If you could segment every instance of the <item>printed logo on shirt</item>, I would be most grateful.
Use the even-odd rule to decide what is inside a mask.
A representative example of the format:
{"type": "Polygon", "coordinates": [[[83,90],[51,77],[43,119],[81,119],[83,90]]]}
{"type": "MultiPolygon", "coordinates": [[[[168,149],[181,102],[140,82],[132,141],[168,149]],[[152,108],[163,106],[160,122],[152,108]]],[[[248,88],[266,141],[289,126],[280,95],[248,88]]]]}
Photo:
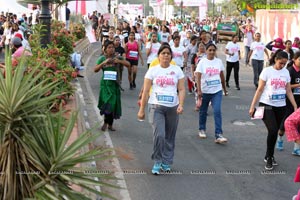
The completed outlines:
{"type": "Polygon", "coordinates": [[[260,51],[264,50],[265,47],[263,46],[257,46],[256,45],[255,50],[260,51]]]}
{"type": "Polygon", "coordinates": [[[182,53],[178,52],[173,52],[173,58],[178,57],[182,57],[182,53]]]}
{"type": "Polygon", "coordinates": [[[286,81],[282,80],[279,78],[275,78],[271,79],[271,86],[276,90],[281,88],[285,89],[286,87],[286,81]]]}
{"type": "Polygon", "coordinates": [[[160,86],[161,87],[174,86],[175,84],[173,77],[162,76],[158,76],[156,79],[156,85],[160,86]]]}
{"type": "Polygon", "coordinates": [[[220,74],[220,70],[217,68],[212,67],[208,67],[207,69],[206,67],[206,74],[209,74],[207,75],[212,76],[220,74]]]}

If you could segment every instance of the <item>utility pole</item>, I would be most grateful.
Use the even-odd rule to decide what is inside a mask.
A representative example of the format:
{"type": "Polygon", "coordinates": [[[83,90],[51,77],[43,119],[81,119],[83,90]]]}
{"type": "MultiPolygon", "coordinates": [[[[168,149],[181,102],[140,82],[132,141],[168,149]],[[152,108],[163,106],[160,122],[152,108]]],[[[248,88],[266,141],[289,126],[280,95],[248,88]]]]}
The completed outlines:
{"type": "Polygon", "coordinates": [[[183,10],[183,0],[181,0],[180,6],[181,16],[181,22],[183,19],[183,12],[182,14],[183,10]]]}
{"type": "Polygon", "coordinates": [[[49,6],[49,0],[41,0],[41,13],[39,17],[40,22],[44,27],[42,31],[43,31],[43,34],[41,34],[41,40],[40,42],[42,47],[45,48],[46,48],[49,43],[50,45],[50,40],[51,28],[50,30],[51,24],[51,16],[49,6]]]}
{"type": "Polygon", "coordinates": [[[213,9],[212,16],[212,21],[214,21],[214,10],[215,4],[215,0],[212,0],[213,5],[212,8],[213,9]]]}

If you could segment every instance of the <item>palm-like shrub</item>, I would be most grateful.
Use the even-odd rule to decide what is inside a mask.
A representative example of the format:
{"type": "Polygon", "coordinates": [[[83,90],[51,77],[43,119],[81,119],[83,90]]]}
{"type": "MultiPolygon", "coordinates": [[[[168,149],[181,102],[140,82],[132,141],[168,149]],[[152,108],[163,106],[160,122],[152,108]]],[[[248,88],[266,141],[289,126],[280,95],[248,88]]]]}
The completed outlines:
{"type": "Polygon", "coordinates": [[[74,191],[70,185],[75,184],[93,193],[105,196],[107,196],[92,188],[96,185],[103,185],[103,182],[95,181],[93,177],[111,178],[101,174],[95,174],[85,173],[84,168],[78,167],[78,164],[103,159],[109,157],[105,154],[108,150],[95,149],[82,153],[82,148],[99,136],[88,133],[81,134],[78,139],[68,146],[65,145],[69,139],[76,120],[76,112],[71,118],[66,121],[62,116],[62,111],[55,114],[49,112],[50,106],[54,99],[61,94],[55,92],[54,88],[58,86],[59,82],[53,80],[47,76],[47,72],[48,68],[37,66],[28,66],[24,57],[14,69],[12,66],[10,55],[6,55],[6,70],[5,77],[0,73],[0,181],[0,199],[7,200],[20,200],[28,198],[40,199],[44,200],[51,199],[90,199],[79,192],[74,191]],[[49,96],[48,91],[54,91],[49,96]]]}

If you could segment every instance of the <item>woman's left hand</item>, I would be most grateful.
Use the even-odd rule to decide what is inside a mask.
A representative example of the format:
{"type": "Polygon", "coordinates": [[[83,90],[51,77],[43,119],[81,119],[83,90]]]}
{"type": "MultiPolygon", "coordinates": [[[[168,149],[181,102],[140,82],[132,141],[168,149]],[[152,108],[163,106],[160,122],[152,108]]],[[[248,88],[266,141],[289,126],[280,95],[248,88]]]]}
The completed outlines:
{"type": "Polygon", "coordinates": [[[183,110],[183,106],[179,105],[178,104],[177,110],[177,114],[182,114],[184,109],[183,110]]]}

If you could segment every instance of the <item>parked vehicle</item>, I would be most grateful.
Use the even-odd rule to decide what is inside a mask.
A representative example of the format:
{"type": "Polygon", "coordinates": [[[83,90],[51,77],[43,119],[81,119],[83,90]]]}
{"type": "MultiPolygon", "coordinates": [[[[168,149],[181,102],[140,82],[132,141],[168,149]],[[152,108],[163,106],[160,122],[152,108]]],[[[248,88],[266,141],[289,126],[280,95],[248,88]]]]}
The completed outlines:
{"type": "Polygon", "coordinates": [[[227,41],[231,41],[233,35],[238,35],[239,37],[239,41],[241,41],[243,37],[243,34],[241,30],[240,32],[239,26],[237,22],[227,21],[223,21],[219,23],[218,22],[217,29],[217,42],[227,41]]]}

